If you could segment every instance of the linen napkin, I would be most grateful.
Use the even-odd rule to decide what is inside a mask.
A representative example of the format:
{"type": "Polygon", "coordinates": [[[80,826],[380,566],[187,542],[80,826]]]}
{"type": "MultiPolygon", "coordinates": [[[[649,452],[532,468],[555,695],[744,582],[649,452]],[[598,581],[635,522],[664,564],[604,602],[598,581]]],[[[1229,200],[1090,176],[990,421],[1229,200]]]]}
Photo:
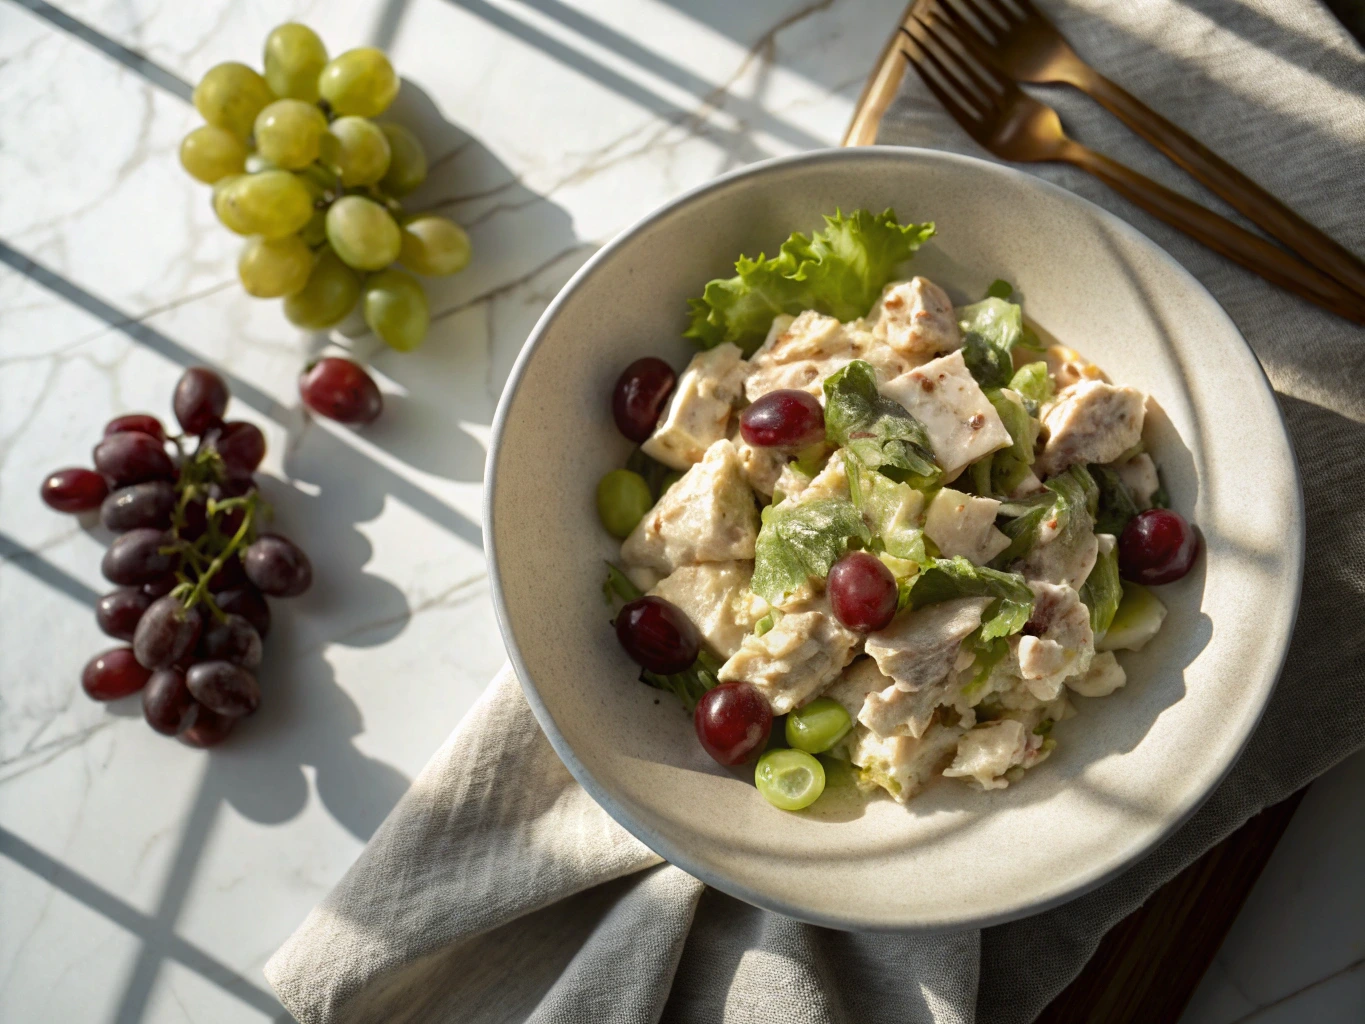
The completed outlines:
{"type": "MultiPolygon", "coordinates": [[[[985,930],[934,936],[842,933],[799,923],[726,897],[661,860],[611,820],[573,780],[542,735],[510,669],[504,669],[382,825],[355,865],[267,964],[265,974],[285,1005],[305,1024],[369,1022],[689,1022],[1026,1024],[1078,973],[1106,931],[1181,869],[1264,807],[1281,800],[1365,743],[1365,331],[1274,288],[1129,205],[1079,170],[1035,164],[1027,169],[1082,194],[1135,224],[1193,272],[1229,311],[1260,359],[1277,391],[1292,435],[1305,487],[1308,556],[1301,611],[1284,672],[1260,727],[1227,779],[1189,822],[1136,866],[1095,891],[1036,917],[985,930]]],[[[1205,0],[1196,8],[1168,0],[1119,5],[1093,0],[1036,0],[1091,63],[1223,155],[1354,251],[1365,251],[1360,172],[1365,145],[1365,54],[1325,7],[1313,0],[1205,0]]],[[[1083,96],[1061,88],[1041,89],[1074,137],[1224,213],[1230,212],[1083,96]]],[[[924,146],[984,156],[910,73],[883,126],[880,142],[924,146]]]]}

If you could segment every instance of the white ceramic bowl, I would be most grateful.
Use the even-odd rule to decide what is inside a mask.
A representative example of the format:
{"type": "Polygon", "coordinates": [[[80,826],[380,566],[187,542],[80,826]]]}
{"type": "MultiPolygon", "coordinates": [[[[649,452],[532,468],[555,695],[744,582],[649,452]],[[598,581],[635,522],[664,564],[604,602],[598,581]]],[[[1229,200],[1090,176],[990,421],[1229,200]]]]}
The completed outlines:
{"type": "Polygon", "coordinates": [[[538,720],[571,772],[615,819],[663,857],[729,894],[773,910],[832,927],[938,929],[992,924],[1041,910],[1095,886],[1141,856],[1195,810],[1227,771],[1262,713],[1280,668],[1294,619],[1302,564],[1302,506],[1293,456],[1271,389],[1236,327],[1192,276],[1132,226],[1068,192],[1019,171],[959,156],[902,147],[819,151],[747,167],[682,196],[622,234],[583,267],[540,319],[516,365],[497,412],[488,464],[485,533],[495,604],[508,651],[538,720]],[[1159,590],[1171,613],[1161,634],[1140,653],[1123,655],[1130,683],[1108,699],[1075,699],[1080,715],[1056,727],[1057,750],[1050,760],[1004,791],[983,793],[944,779],[904,806],[884,798],[791,815],[769,806],[748,781],[709,760],[675,699],[644,686],[614,639],[602,593],[603,561],[619,553],[595,517],[595,482],[630,452],[608,412],[612,385],[625,364],[648,353],[682,366],[692,350],[681,338],[686,303],[712,277],[729,275],[738,254],[772,253],[791,231],[818,229],[826,211],[892,206],[902,220],[935,220],[939,235],[916,256],[914,270],[946,286],[958,302],[976,299],[997,276],[1017,285],[1030,318],[1104,367],[1114,380],[1154,394],[1170,419],[1153,418],[1147,437],[1178,509],[1200,526],[1206,550],[1187,579],[1159,590]]]}

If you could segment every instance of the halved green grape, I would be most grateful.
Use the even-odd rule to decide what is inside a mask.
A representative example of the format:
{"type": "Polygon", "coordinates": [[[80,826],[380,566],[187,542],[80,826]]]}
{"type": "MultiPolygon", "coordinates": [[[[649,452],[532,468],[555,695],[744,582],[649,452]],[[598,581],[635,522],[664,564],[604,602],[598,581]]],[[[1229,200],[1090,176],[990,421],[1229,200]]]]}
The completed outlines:
{"type": "Polygon", "coordinates": [[[267,37],[264,50],[265,79],[276,96],[293,98],[315,103],[319,97],[318,82],[319,76],[328,59],[327,51],[322,41],[313,30],[302,24],[290,22],[279,25],[267,37]]]}
{"type": "Polygon", "coordinates": [[[628,537],[652,506],[653,500],[649,486],[641,475],[625,469],[611,470],[600,479],[596,493],[597,508],[601,522],[611,535],[621,539],[628,537]]]}
{"type": "Polygon", "coordinates": [[[276,238],[296,233],[308,223],[314,210],[313,199],[305,185],[292,173],[282,170],[271,170],[256,174],[241,176],[215,190],[214,207],[221,221],[232,230],[240,234],[276,238]]]}
{"type": "Polygon", "coordinates": [[[419,347],[424,339],[429,323],[429,309],[424,289],[417,279],[402,271],[391,268],[369,277],[364,286],[363,311],[366,322],[389,346],[399,351],[411,351],[419,347]]]}
{"type": "Polygon", "coordinates": [[[348,187],[378,183],[389,166],[390,148],[384,133],[375,123],[362,117],[348,116],[335,119],[327,130],[330,141],[326,144],[322,162],[339,174],[343,185],[348,187]]]}
{"type": "Polygon", "coordinates": [[[378,124],[388,140],[391,154],[389,165],[380,183],[382,188],[389,194],[400,198],[419,187],[425,180],[428,168],[425,151],[421,143],[413,133],[404,126],[390,122],[378,124]]]}
{"type": "Polygon", "coordinates": [[[821,697],[791,712],[786,716],[785,734],[787,742],[794,748],[813,754],[825,752],[841,740],[852,728],[852,720],[846,709],[834,699],[821,697]]]}
{"type": "Polygon", "coordinates": [[[227,176],[242,173],[248,153],[246,146],[237,136],[228,130],[211,125],[204,125],[190,132],[182,141],[179,153],[182,165],[191,176],[204,183],[213,184],[227,176]]]}
{"type": "Polygon", "coordinates": [[[775,749],[767,752],[759,759],[755,771],[755,783],[761,795],[777,808],[793,811],[802,809],[813,803],[823,792],[825,781],[824,768],[816,758],[807,752],[791,749],[775,749]]]}
{"type": "Polygon", "coordinates": [[[294,170],[305,168],[318,158],[320,140],[328,128],[326,117],[316,105],[297,99],[276,100],[261,110],[254,123],[254,135],[257,148],[261,156],[279,168],[294,170]]]}
{"type": "Polygon", "coordinates": [[[244,288],[250,295],[262,298],[273,298],[291,295],[304,287],[309,278],[313,263],[313,252],[302,238],[296,234],[274,239],[254,238],[247,243],[239,257],[238,266],[239,277],[244,288]]]}
{"type": "Polygon", "coordinates": [[[401,247],[401,235],[397,224],[385,208],[372,200],[359,196],[345,196],[333,203],[327,212],[326,227],[328,241],[341,259],[350,266],[359,270],[380,270],[396,260],[401,247]]]}
{"type": "Polygon", "coordinates": [[[328,62],[321,72],[318,83],[320,96],[328,102],[337,114],[374,117],[386,110],[399,91],[400,81],[388,59],[383,52],[375,48],[365,47],[349,50],[328,62]]]}
{"type": "Polygon", "coordinates": [[[200,81],[193,93],[194,106],[209,124],[232,132],[244,140],[249,136],[258,113],[275,98],[264,78],[246,65],[235,62],[225,62],[212,67],[200,81]]]}
{"type": "Polygon", "coordinates": [[[283,306],[287,319],[296,326],[311,330],[322,330],[337,324],[350,313],[359,298],[361,287],[358,275],[343,263],[337,255],[329,249],[324,249],[314,265],[306,283],[302,289],[285,298],[283,306]]]}
{"type": "Polygon", "coordinates": [[[405,223],[402,230],[402,241],[399,259],[406,266],[417,273],[429,276],[441,276],[455,273],[465,268],[471,260],[471,244],[467,233],[458,225],[444,217],[428,214],[415,217],[405,223]]]}

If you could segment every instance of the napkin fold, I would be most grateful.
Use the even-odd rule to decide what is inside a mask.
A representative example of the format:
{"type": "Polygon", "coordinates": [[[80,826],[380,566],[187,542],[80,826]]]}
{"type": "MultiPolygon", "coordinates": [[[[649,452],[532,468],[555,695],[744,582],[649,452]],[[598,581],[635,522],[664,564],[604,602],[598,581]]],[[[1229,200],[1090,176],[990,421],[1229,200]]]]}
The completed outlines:
{"type": "MultiPolygon", "coordinates": [[[[1038,916],[990,929],[931,936],[834,932],[759,910],[709,888],[659,858],[608,817],[574,781],[543,736],[509,667],[504,669],[381,826],[354,866],[267,964],[265,974],[287,1008],[305,1024],[384,1022],[691,1022],[1026,1024],[1077,974],[1106,931],[1179,871],[1261,809],[1286,797],[1365,743],[1365,331],[1278,290],[1138,210],[1074,168],[1035,164],[1029,170],[1087,197],[1135,224],[1194,273],[1228,310],[1263,364],[1280,399],[1303,476],[1307,517],[1306,574],[1302,604],[1285,669],[1261,724],[1232,772],[1191,820],[1130,870],[1098,889],[1038,916]]],[[[1091,63],[1220,153],[1356,252],[1365,251],[1365,225],[1360,216],[1360,154],[1365,151],[1365,54],[1323,5],[1299,0],[1206,0],[1196,9],[1168,0],[1114,6],[1097,0],[1037,1],[1091,63]]],[[[1073,136],[1225,214],[1230,211],[1084,97],[1063,88],[1041,89],[1073,136]]],[[[951,121],[912,73],[888,114],[879,141],[986,155],[951,121]]]]}

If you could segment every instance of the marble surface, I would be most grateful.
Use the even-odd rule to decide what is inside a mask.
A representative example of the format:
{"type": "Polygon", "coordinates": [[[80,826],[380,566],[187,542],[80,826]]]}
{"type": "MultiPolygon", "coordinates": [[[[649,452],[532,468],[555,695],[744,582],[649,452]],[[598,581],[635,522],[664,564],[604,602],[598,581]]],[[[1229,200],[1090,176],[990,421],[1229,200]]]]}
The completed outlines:
{"type": "MultiPolygon", "coordinates": [[[[0,1021],[207,1022],[288,1019],[265,987],[260,965],[345,869],[416,772],[476,698],[502,659],[488,596],[478,523],[485,447],[496,398],[527,331],[558,288],[605,239],[667,198],[740,163],[838,142],[864,78],[904,0],[595,0],[345,0],[166,3],[145,0],[0,0],[0,573],[0,1021]],[[206,190],[180,171],[175,149],[198,119],[187,100],[194,80],[222,59],[255,60],[267,30],[290,17],[314,24],[334,52],[367,43],[388,47],[406,81],[395,112],[421,133],[438,166],[411,206],[442,209],[469,228],[477,256],[469,271],[432,287],[433,331],[423,350],[405,355],[385,351],[352,324],[324,338],[299,335],[271,303],[247,299],[235,283],[236,240],[211,217],[206,190]],[[81,664],[106,643],[91,618],[105,536],[96,524],[51,513],[36,498],[37,481],[54,466],[83,463],[105,419],[131,409],[168,415],[169,392],[185,364],[212,363],[231,378],[234,417],[255,421],[270,439],[263,480],[281,526],[313,554],[318,582],[307,596],[277,608],[263,669],[264,708],[214,754],[190,750],[147,729],[135,700],[96,706],[76,686],[81,664]],[[386,394],[386,416],[363,434],[303,416],[293,381],[308,353],[350,349],[371,364],[386,394]]],[[[1364,823],[1355,800],[1365,773],[1359,756],[1313,790],[1185,1021],[1358,1021],[1365,1013],[1364,823]]]]}

